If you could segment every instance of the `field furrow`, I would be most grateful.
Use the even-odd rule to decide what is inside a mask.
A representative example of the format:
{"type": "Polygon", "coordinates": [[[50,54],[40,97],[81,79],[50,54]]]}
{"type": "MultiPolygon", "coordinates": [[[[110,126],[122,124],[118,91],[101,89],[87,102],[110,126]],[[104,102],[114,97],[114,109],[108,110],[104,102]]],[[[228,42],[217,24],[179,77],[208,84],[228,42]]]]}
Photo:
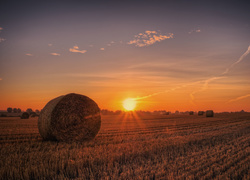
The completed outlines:
{"type": "Polygon", "coordinates": [[[101,130],[94,140],[78,143],[74,142],[70,143],[43,141],[38,132],[37,125],[37,118],[30,119],[22,121],[16,118],[4,118],[0,119],[1,128],[0,135],[0,179],[116,179],[249,179],[250,135],[250,114],[235,114],[229,115],[218,114],[213,118],[184,115],[134,116],[129,115],[107,116],[103,116],[101,130]]]}

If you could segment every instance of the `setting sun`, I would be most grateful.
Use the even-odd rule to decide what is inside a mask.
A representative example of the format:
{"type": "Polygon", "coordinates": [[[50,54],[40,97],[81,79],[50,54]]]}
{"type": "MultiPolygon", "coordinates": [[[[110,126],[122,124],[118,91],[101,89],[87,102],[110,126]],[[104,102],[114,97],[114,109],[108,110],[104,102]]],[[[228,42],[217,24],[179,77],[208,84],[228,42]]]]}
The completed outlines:
{"type": "Polygon", "coordinates": [[[134,110],[134,109],[136,106],[136,100],[132,98],[128,98],[124,100],[123,103],[123,107],[128,111],[134,110]]]}

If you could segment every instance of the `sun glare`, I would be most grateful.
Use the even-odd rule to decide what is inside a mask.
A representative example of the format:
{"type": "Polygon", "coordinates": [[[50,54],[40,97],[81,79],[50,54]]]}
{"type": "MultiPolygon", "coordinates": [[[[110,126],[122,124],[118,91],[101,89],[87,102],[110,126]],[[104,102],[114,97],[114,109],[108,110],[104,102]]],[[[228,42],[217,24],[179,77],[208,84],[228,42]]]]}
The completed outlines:
{"type": "Polygon", "coordinates": [[[123,101],[123,106],[127,111],[131,111],[135,109],[136,105],[136,100],[132,98],[128,98],[123,101]]]}

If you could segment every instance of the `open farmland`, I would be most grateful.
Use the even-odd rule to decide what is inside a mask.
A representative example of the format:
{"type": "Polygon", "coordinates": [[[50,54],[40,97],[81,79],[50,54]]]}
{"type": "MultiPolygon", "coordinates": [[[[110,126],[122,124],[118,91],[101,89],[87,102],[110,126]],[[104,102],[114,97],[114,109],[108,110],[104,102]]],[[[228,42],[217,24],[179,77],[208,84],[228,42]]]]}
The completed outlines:
{"type": "Polygon", "coordinates": [[[0,118],[0,179],[61,179],[65,178],[94,179],[195,179],[250,179],[250,113],[217,114],[212,118],[207,118],[203,116],[191,115],[149,115],[127,114],[121,115],[106,115],[102,116],[102,125],[100,131],[94,140],[88,142],[78,143],[73,142],[69,143],[42,141],[37,129],[37,118],[23,119],[12,117],[4,117],[0,118]]]}

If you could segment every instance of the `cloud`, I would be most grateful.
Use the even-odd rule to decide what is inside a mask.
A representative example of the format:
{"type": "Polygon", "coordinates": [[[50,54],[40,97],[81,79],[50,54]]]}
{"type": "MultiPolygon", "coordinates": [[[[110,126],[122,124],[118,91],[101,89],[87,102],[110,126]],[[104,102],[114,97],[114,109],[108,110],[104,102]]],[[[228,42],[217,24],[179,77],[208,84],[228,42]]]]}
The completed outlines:
{"type": "Polygon", "coordinates": [[[33,54],[27,53],[27,54],[24,55],[28,56],[33,56],[33,54]]]}
{"type": "Polygon", "coordinates": [[[227,103],[229,103],[237,101],[250,97],[250,94],[246,94],[248,95],[241,96],[234,99],[229,100],[227,103]]]}
{"type": "Polygon", "coordinates": [[[132,45],[133,44],[138,47],[141,47],[153,45],[154,43],[162,41],[168,39],[173,38],[173,33],[169,33],[168,35],[163,35],[159,32],[155,31],[148,31],[148,30],[143,33],[138,33],[140,34],[133,36],[135,37],[134,39],[129,41],[129,42],[126,43],[130,45],[132,45]]]}
{"type": "MultiPolygon", "coordinates": [[[[0,39],[0,43],[6,40],[7,39],[1,38],[0,39]]],[[[0,27],[0,34],[1,32],[3,29],[4,28],[0,27]]]]}
{"type": "Polygon", "coordinates": [[[7,39],[1,38],[0,39],[0,43],[6,40],[7,39]]]}
{"type": "Polygon", "coordinates": [[[4,79],[0,78],[0,81],[4,79]]]}
{"type": "Polygon", "coordinates": [[[106,49],[104,48],[100,48],[100,50],[104,51],[106,49]]]}
{"type": "Polygon", "coordinates": [[[87,50],[79,50],[79,48],[76,44],[74,47],[69,49],[70,52],[78,53],[82,53],[83,54],[87,52],[87,50]]]}
{"type": "Polygon", "coordinates": [[[56,56],[60,56],[60,54],[58,53],[50,53],[51,55],[56,56]]]}
{"type": "Polygon", "coordinates": [[[52,45],[53,44],[49,44],[47,45],[51,47],[52,45]]]}
{"type": "Polygon", "coordinates": [[[201,31],[198,27],[198,29],[194,29],[187,33],[191,34],[197,32],[195,33],[200,33],[201,31]]]}

